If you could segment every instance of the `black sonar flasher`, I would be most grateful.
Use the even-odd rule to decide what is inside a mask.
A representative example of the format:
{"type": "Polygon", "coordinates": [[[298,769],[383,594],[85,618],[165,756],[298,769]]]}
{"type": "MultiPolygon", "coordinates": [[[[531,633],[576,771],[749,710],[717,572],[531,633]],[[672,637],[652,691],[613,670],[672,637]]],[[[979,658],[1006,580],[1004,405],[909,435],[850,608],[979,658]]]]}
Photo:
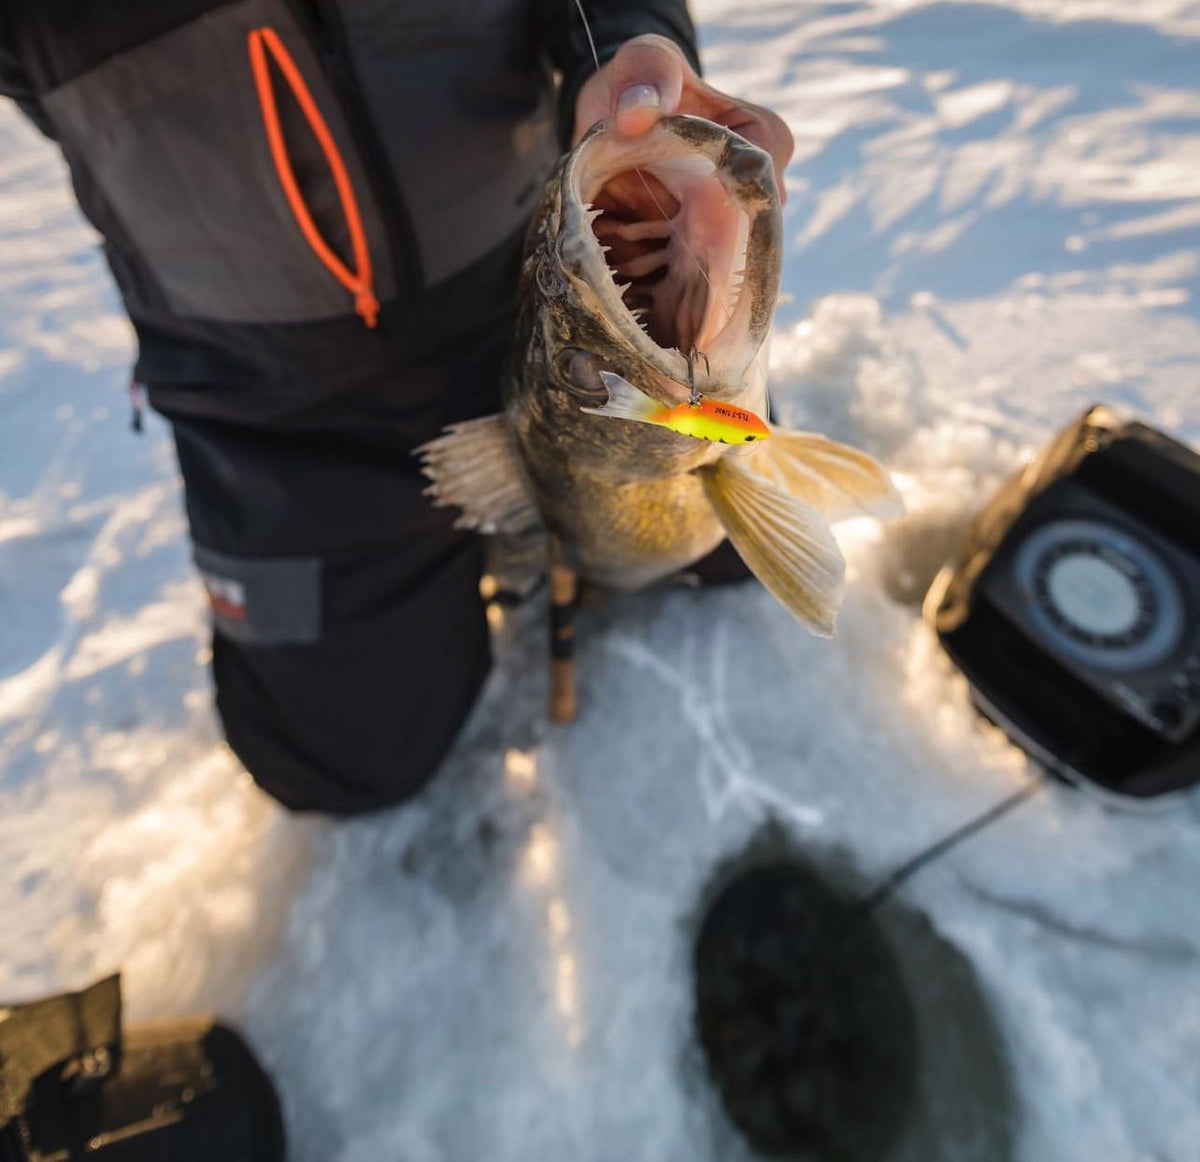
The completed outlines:
{"type": "Polygon", "coordinates": [[[968,679],[976,706],[1053,773],[1123,796],[1147,798],[1200,782],[1200,456],[1186,446],[1144,424],[1097,405],[1071,424],[1025,469],[1007,483],[976,518],[957,557],[941,571],[926,597],[925,612],[946,651],[968,679]]]}

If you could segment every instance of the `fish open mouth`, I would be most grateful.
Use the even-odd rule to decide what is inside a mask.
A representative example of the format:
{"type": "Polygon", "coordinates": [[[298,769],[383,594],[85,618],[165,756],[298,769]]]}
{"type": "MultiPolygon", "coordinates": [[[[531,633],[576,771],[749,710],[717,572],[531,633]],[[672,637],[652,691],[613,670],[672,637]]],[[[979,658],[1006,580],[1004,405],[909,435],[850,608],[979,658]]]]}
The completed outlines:
{"type": "Polygon", "coordinates": [[[625,307],[657,346],[682,353],[710,355],[724,332],[739,315],[738,306],[746,265],[750,215],[721,182],[716,165],[702,153],[687,153],[682,156],[631,158],[627,149],[598,149],[579,175],[580,201],[594,208],[591,229],[604,254],[608,272],[625,307]]]}

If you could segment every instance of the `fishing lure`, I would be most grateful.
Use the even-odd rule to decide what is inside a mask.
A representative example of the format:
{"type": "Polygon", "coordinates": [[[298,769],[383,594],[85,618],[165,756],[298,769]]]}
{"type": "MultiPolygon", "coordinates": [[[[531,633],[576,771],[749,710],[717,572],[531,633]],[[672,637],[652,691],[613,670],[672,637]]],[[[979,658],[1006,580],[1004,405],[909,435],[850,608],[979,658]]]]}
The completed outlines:
{"type": "Polygon", "coordinates": [[[663,427],[692,438],[726,444],[744,444],[768,438],[771,431],[761,418],[749,410],[724,402],[707,399],[696,392],[691,399],[671,408],[651,398],[620,376],[608,371],[600,371],[600,377],[609,392],[609,401],[600,408],[581,408],[586,414],[631,420],[663,427]]]}

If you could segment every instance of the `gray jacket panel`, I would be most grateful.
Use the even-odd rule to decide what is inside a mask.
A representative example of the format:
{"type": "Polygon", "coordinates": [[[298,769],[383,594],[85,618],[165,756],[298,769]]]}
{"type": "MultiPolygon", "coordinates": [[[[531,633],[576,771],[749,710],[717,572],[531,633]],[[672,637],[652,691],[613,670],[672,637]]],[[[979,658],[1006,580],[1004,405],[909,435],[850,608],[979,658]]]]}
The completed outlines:
{"type": "MultiPolygon", "coordinates": [[[[310,248],[286,198],[270,153],[247,49],[247,33],[263,26],[275,29],[295,61],[346,163],[369,243],[377,298],[386,303],[396,292],[392,255],[373,186],[340,102],[305,32],[284,0],[237,0],[114,57],[41,97],[58,138],[87,163],[107,202],[177,316],[240,323],[286,323],[344,316],[352,298],[310,248]]],[[[525,0],[494,0],[466,11],[434,1],[404,6],[378,0],[348,0],[341,13],[353,63],[393,178],[403,192],[417,247],[422,284],[438,283],[481,258],[526,221],[558,152],[554,123],[553,79],[526,37],[525,0]]],[[[283,76],[272,66],[275,97],[285,128],[288,153],[310,211],[335,253],[352,267],[350,238],[331,172],[283,76]]]]}
{"type": "Polygon", "coordinates": [[[401,10],[387,0],[345,0],[342,6],[348,46],[369,107],[378,112],[380,135],[391,169],[404,192],[426,283],[436,283],[463,269],[513,233],[529,218],[559,152],[556,130],[553,79],[528,34],[529,5],[523,0],[445,0],[407,5],[401,10]]]}
{"type": "MultiPolygon", "coordinates": [[[[247,37],[252,28],[273,26],[291,53],[339,147],[354,188],[370,248],[378,298],[391,298],[395,284],[390,252],[371,186],[340,108],[309,43],[284,0],[239,0],[132,48],[42,96],[42,103],[64,145],[84,158],[114,213],[178,316],[247,323],[291,322],[344,315],[351,304],[349,295],[307,244],[282,188],[271,157],[250,64],[247,37]]],[[[315,219],[342,261],[350,260],[349,237],[330,171],[284,80],[274,72],[276,101],[287,118],[289,155],[315,219]]]]}

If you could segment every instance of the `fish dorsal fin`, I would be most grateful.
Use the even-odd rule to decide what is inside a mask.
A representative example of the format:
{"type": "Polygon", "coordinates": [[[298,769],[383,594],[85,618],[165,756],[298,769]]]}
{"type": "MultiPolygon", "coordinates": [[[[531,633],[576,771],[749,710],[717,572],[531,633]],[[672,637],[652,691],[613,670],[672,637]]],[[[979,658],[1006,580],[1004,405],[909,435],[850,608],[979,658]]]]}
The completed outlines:
{"type": "Polygon", "coordinates": [[[588,414],[605,417],[619,418],[649,423],[655,422],[654,418],[667,409],[619,375],[603,369],[598,374],[609,393],[608,401],[600,408],[585,408],[579,409],[588,414]]]}
{"type": "Polygon", "coordinates": [[[844,560],[825,519],[816,508],[748,469],[728,455],[700,473],[708,497],[734,546],[755,575],[779,601],[812,631],[822,636],[832,635],[844,583],[844,560]]]}
{"type": "Polygon", "coordinates": [[[834,521],[863,514],[884,518],[903,515],[903,503],[886,470],[866,453],[814,433],[790,431],[771,425],[772,438],[759,445],[752,460],[753,470],[818,510],[827,520],[834,521]]]}
{"type": "Polygon", "coordinates": [[[538,528],[541,523],[515,442],[502,416],[495,415],[456,424],[446,429],[442,435],[416,449],[424,473],[432,483],[424,490],[436,506],[455,506],[462,510],[455,527],[474,529],[483,533],[520,534],[538,528]]]}

